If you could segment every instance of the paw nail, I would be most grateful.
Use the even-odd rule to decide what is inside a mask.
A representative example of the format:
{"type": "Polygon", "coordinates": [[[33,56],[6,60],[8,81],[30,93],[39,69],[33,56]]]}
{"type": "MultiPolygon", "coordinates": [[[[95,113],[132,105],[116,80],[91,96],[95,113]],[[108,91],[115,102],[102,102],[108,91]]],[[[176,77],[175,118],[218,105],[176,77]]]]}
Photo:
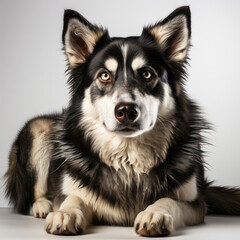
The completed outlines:
{"type": "Polygon", "coordinates": [[[38,212],[36,216],[37,216],[38,219],[39,217],[39,213],[38,212]]]}
{"type": "Polygon", "coordinates": [[[170,233],[169,230],[165,228],[164,230],[163,228],[162,234],[163,236],[167,236],[171,234],[170,233]]]}
{"type": "Polygon", "coordinates": [[[140,224],[138,223],[136,226],[135,230],[138,231],[139,229],[140,224]]]}
{"type": "Polygon", "coordinates": [[[61,230],[60,229],[60,225],[57,225],[56,228],[57,231],[61,230]]]}
{"type": "Polygon", "coordinates": [[[146,230],[147,226],[147,223],[144,223],[143,225],[143,229],[144,227],[146,230]]]}
{"type": "Polygon", "coordinates": [[[46,229],[47,233],[50,233],[51,226],[50,228],[49,224],[46,229]]]}
{"type": "Polygon", "coordinates": [[[83,230],[80,226],[77,226],[76,230],[78,234],[82,234],[83,230]]]}

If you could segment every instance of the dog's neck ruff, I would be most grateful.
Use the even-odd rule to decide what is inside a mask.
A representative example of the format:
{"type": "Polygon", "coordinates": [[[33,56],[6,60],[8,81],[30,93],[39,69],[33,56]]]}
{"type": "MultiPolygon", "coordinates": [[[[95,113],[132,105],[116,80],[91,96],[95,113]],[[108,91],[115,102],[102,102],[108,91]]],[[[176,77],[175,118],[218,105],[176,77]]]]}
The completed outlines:
{"type": "MultiPolygon", "coordinates": [[[[85,138],[91,140],[91,147],[93,152],[99,155],[101,161],[110,167],[113,167],[116,171],[121,170],[125,170],[129,175],[132,168],[136,174],[149,173],[151,169],[164,161],[168,150],[169,144],[172,140],[174,125],[175,127],[175,122],[168,119],[158,118],[157,122],[152,130],[134,138],[126,138],[115,133],[107,130],[99,120],[99,117],[96,113],[90,102],[90,98],[88,95],[84,100],[82,106],[84,114],[85,113],[79,124],[81,128],[84,128],[85,134],[85,138]]],[[[91,94],[88,90],[84,94],[91,94]]]]}

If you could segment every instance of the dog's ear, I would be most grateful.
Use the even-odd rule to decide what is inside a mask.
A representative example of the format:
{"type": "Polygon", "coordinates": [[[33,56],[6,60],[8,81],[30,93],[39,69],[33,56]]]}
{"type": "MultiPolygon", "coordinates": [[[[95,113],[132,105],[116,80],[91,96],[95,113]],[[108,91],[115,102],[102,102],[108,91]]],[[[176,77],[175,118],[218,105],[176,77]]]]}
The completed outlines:
{"type": "Polygon", "coordinates": [[[86,59],[93,51],[96,44],[99,40],[105,33],[103,29],[99,27],[92,24],[77,12],[72,10],[65,10],[64,17],[64,25],[63,29],[62,38],[63,43],[65,52],[71,69],[79,63],[83,63],[86,59]]]}
{"type": "Polygon", "coordinates": [[[189,6],[185,6],[178,8],[167,17],[163,20],[152,26],[147,27],[144,31],[146,34],[146,31],[152,35],[156,40],[165,56],[171,61],[183,61],[186,59],[189,46],[190,46],[191,28],[191,14],[189,6]]]}

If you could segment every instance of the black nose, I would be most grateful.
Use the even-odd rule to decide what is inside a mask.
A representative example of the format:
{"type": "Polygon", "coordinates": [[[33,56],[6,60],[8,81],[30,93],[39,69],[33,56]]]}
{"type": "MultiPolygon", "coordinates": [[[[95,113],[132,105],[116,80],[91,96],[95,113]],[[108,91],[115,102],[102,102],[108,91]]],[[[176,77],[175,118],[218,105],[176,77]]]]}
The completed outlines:
{"type": "Polygon", "coordinates": [[[138,117],[140,113],[140,111],[137,105],[132,103],[120,102],[122,103],[117,104],[115,108],[115,117],[119,122],[127,124],[127,123],[131,123],[135,121],[138,117]]]}

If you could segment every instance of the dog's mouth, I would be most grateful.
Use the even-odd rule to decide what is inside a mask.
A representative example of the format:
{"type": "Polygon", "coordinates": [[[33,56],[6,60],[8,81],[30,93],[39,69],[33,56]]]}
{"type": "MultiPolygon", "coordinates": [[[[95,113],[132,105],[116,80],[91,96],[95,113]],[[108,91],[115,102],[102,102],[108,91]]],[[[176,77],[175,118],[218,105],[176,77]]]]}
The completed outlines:
{"type": "Polygon", "coordinates": [[[140,125],[137,123],[133,123],[135,124],[118,124],[115,130],[115,131],[120,132],[127,132],[136,131],[140,130],[140,125]]]}
{"type": "Polygon", "coordinates": [[[128,132],[135,131],[135,129],[129,128],[124,128],[120,130],[117,131],[124,132],[128,132]]]}
{"type": "Polygon", "coordinates": [[[125,127],[127,128],[117,129],[116,129],[113,131],[121,135],[129,135],[139,130],[137,129],[136,129],[125,127]]]}
{"type": "Polygon", "coordinates": [[[112,132],[114,132],[125,137],[131,137],[139,135],[142,131],[139,125],[140,124],[133,124],[135,125],[130,125],[126,126],[122,125],[117,126],[117,128],[112,132]]]}

